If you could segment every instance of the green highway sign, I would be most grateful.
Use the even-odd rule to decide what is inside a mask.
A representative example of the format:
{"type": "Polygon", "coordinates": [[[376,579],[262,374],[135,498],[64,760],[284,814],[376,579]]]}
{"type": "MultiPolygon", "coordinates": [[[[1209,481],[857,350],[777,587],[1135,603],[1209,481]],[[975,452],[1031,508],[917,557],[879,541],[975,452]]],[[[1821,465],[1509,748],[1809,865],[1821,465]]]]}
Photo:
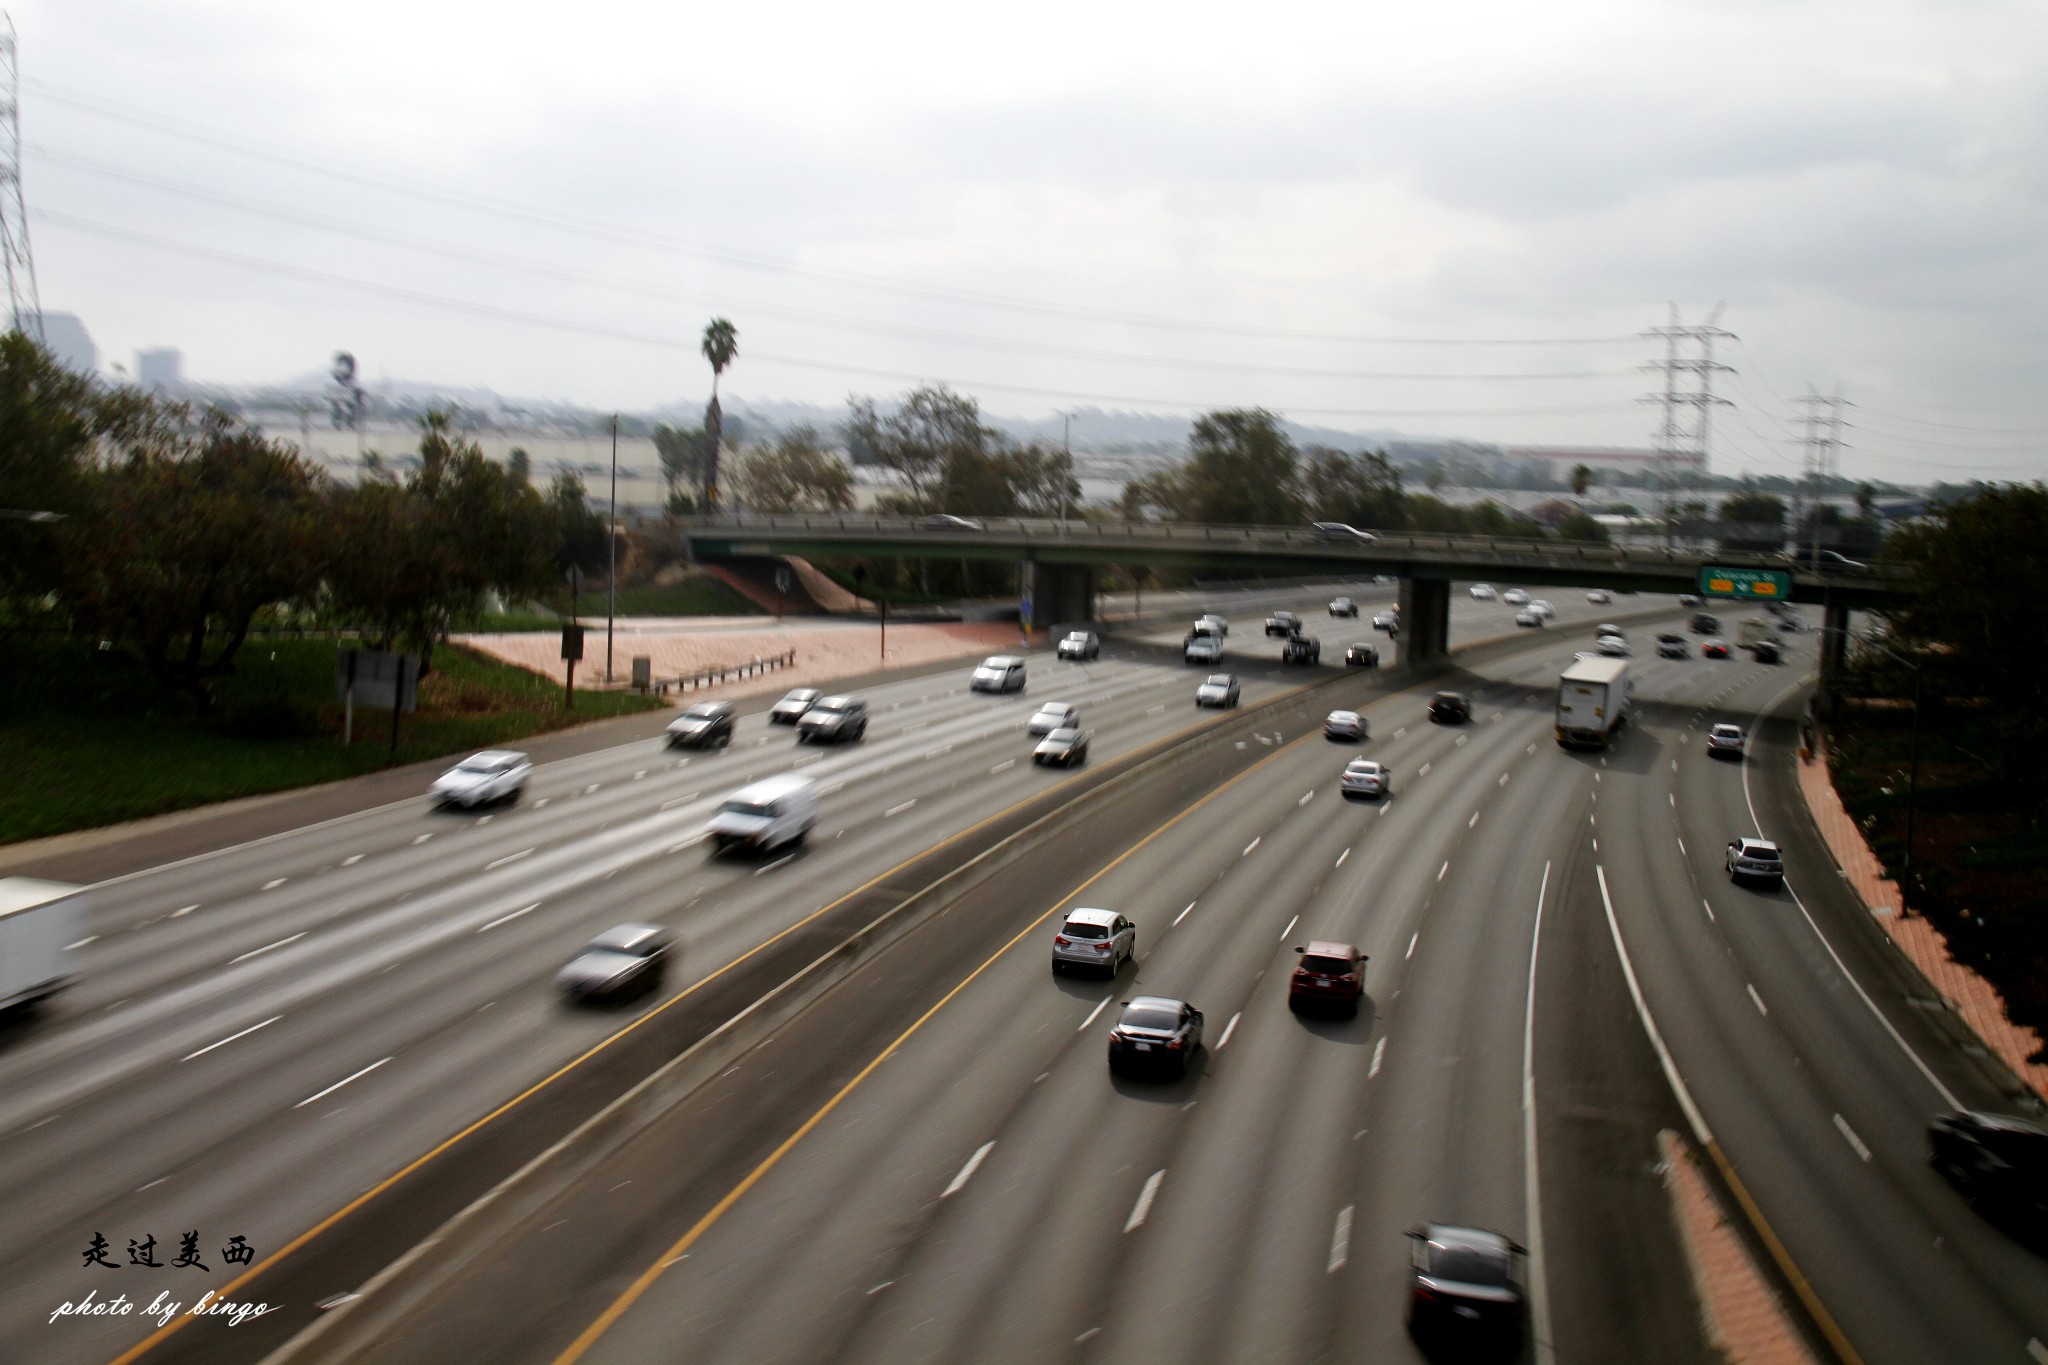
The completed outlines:
{"type": "Polygon", "coordinates": [[[1787,571],[1702,565],[1699,570],[1698,585],[1700,593],[1706,596],[1747,600],[1767,600],[1790,601],[1792,591],[1791,575],[1787,571]]]}

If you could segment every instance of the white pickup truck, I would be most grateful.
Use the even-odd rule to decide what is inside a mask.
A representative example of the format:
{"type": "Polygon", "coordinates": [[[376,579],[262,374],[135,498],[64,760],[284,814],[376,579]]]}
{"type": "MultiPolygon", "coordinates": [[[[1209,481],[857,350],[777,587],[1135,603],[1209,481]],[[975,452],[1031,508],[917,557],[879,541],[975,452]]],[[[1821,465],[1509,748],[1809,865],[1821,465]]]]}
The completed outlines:
{"type": "Polygon", "coordinates": [[[0,878],[0,1012],[27,1011],[71,983],[75,976],[72,945],[85,937],[85,908],[73,885],[19,877],[0,878]]]}

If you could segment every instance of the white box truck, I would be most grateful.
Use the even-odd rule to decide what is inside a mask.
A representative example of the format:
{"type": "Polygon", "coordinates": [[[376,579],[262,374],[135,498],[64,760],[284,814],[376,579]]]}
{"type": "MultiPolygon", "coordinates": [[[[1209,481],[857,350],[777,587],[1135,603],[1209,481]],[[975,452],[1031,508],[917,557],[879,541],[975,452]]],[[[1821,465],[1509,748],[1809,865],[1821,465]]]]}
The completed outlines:
{"type": "Polygon", "coordinates": [[[26,1011],[71,983],[76,974],[71,946],[86,937],[84,903],[70,884],[19,877],[0,878],[0,1012],[26,1011]]]}
{"type": "Polygon", "coordinates": [[[1631,694],[1630,661],[1624,658],[1592,657],[1577,660],[1565,670],[1560,679],[1555,721],[1556,742],[1565,747],[1607,747],[1615,731],[1627,721],[1631,694]]]}

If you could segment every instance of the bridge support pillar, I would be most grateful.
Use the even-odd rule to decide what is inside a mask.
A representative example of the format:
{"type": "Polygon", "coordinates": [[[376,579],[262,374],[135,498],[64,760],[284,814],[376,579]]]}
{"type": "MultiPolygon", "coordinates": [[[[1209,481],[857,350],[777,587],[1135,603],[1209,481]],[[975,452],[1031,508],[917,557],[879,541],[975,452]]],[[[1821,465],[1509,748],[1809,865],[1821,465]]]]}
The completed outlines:
{"type": "Polygon", "coordinates": [[[1025,561],[1020,567],[1022,601],[1029,606],[1021,623],[1026,630],[1048,629],[1054,626],[1093,621],[1095,614],[1094,567],[1082,564],[1055,564],[1038,561],[1025,561]]]}
{"type": "Polygon", "coordinates": [[[1400,619],[1399,655],[1403,666],[1427,663],[1444,657],[1448,651],[1451,582],[1446,579],[1402,577],[1399,591],[1400,619]]]}
{"type": "Polygon", "coordinates": [[[1848,608],[1830,603],[1824,607],[1822,631],[1819,646],[1819,691],[1823,713],[1832,713],[1837,683],[1845,666],[1850,613],[1848,608]]]}

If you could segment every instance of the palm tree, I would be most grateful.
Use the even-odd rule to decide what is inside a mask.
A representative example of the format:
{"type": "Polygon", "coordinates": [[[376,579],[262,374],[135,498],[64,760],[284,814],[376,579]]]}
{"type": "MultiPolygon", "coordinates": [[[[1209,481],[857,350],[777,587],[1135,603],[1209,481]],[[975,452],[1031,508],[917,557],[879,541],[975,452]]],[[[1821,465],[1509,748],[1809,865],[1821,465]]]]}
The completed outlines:
{"type": "Polygon", "coordinates": [[[727,318],[715,317],[707,326],[702,337],[701,352],[712,366],[714,378],[712,395],[707,408],[704,426],[704,488],[703,506],[706,513],[716,512],[718,503],[717,483],[719,450],[722,436],[722,414],[717,393],[719,376],[737,355],[737,331],[727,318]]]}

